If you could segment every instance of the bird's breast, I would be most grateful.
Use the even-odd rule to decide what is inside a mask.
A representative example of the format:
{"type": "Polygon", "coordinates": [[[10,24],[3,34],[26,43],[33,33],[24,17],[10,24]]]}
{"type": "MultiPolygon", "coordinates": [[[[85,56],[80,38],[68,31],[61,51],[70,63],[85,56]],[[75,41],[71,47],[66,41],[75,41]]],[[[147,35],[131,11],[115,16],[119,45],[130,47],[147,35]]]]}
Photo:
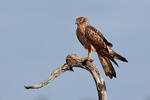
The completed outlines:
{"type": "Polygon", "coordinates": [[[85,31],[83,29],[77,28],[76,33],[77,37],[80,42],[85,48],[86,49],[88,49],[90,45],[88,42],[86,37],[85,36],[85,31]]]}

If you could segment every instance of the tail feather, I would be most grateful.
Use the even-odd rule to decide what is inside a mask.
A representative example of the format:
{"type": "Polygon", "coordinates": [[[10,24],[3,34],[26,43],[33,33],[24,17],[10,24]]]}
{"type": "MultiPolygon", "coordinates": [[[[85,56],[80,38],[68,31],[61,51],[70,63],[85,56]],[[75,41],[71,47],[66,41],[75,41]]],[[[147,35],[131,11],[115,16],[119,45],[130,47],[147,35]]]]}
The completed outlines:
{"type": "Polygon", "coordinates": [[[124,57],[120,55],[114,51],[112,52],[112,56],[116,59],[126,62],[128,62],[125,57],[124,57]]]}
{"type": "Polygon", "coordinates": [[[108,57],[103,55],[103,56],[99,54],[101,53],[98,53],[98,56],[103,68],[106,75],[107,76],[108,76],[112,79],[114,77],[116,77],[116,73],[108,57]]]}
{"type": "Polygon", "coordinates": [[[116,63],[117,67],[119,67],[118,63],[113,59],[115,58],[111,58],[111,60],[115,65],[116,63]]]}

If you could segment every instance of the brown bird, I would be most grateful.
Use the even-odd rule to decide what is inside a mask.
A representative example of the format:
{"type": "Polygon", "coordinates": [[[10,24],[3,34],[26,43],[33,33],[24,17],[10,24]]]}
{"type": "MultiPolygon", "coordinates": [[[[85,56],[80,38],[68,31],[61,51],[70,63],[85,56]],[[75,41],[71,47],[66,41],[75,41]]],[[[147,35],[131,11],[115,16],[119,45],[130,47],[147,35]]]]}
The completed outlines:
{"type": "Polygon", "coordinates": [[[114,77],[116,77],[116,73],[111,63],[111,61],[115,63],[118,66],[117,62],[113,59],[117,59],[125,62],[129,62],[125,58],[120,55],[113,50],[112,49],[113,46],[112,43],[108,42],[104,36],[103,36],[101,32],[89,24],[88,19],[84,17],[80,17],[76,19],[77,28],[76,33],[77,37],[80,42],[85,48],[86,49],[88,50],[88,60],[93,59],[91,58],[92,52],[93,51],[97,52],[98,56],[103,68],[106,75],[107,76],[108,76],[112,79],[114,77]]]}

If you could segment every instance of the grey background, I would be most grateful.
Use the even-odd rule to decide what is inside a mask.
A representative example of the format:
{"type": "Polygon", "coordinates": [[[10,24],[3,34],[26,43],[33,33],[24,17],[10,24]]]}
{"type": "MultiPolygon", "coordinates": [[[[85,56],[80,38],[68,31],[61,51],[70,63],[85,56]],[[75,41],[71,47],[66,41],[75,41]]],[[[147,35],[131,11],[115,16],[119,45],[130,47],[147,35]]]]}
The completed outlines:
{"type": "Polygon", "coordinates": [[[88,18],[90,23],[104,34],[108,41],[112,42],[116,51],[128,59],[129,63],[126,63],[118,61],[120,68],[117,68],[114,64],[117,74],[117,78],[112,80],[105,76],[97,56],[94,52],[92,56],[95,60],[94,63],[98,66],[103,77],[106,83],[107,88],[108,100],[150,100],[150,89],[149,85],[150,83],[149,72],[150,68],[149,64],[150,38],[150,0],[54,0],[1,0],[0,3],[0,76],[0,100],[98,100],[97,93],[94,81],[88,72],[80,69],[75,69],[75,73],[67,72],[62,75],[46,86],[40,89],[34,90],[28,90],[24,89],[23,85],[31,85],[38,84],[49,76],[51,72],[65,62],[65,58],[68,54],[77,53],[81,57],[86,57],[87,53],[76,38],[75,30],[76,30],[75,20],[77,17],[84,16],[88,18]]]}

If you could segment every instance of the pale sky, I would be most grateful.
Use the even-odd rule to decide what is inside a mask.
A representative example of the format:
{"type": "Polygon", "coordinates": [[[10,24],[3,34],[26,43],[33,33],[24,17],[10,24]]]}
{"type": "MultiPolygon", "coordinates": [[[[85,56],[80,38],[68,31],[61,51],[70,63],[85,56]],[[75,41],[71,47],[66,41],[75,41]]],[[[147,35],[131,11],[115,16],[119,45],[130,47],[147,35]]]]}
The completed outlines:
{"type": "Polygon", "coordinates": [[[0,100],[98,100],[97,92],[95,84],[90,73],[81,69],[74,69],[76,72],[66,72],[46,86],[40,89],[28,90],[24,89],[24,85],[33,85],[39,83],[47,78],[53,70],[65,63],[65,57],[69,54],[77,53],[81,57],[86,57],[87,53],[77,39],[75,32],[76,28],[75,21],[77,17],[83,16],[88,18],[91,25],[92,25],[101,31],[108,41],[112,42],[114,46],[113,49],[120,54],[128,59],[129,63],[118,61],[120,67],[118,69],[114,64],[117,74],[117,78],[111,80],[107,77],[105,75],[95,52],[92,56],[95,61],[94,62],[98,67],[105,81],[107,89],[108,100],[150,100],[150,72],[149,60],[150,55],[149,50],[150,52],[150,1],[148,0],[54,0],[1,0],[0,3],[0,68],[1,66],[0,75],[0,100]]]}

